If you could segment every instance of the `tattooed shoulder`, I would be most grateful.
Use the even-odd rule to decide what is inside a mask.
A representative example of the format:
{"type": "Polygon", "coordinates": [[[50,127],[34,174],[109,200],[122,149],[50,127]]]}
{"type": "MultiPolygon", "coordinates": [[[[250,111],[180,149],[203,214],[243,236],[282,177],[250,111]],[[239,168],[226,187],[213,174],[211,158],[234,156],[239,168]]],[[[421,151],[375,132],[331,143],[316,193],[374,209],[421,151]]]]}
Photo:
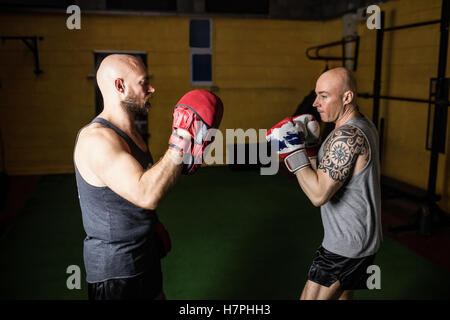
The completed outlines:
{"type": "Polygon", "coordinates": [[[368,147],[367,142],[363,134],[359,129],[352,126],[343,126],[333,131],[332,135],[325,145],[324,148],[324,154],[319,164],[318,169],[328,174],[334,180],[338,182],[344,182],[348,177],[352,175],[356,160],[360,154],[361,155],[368,159],[369,148],[368,147]]]}

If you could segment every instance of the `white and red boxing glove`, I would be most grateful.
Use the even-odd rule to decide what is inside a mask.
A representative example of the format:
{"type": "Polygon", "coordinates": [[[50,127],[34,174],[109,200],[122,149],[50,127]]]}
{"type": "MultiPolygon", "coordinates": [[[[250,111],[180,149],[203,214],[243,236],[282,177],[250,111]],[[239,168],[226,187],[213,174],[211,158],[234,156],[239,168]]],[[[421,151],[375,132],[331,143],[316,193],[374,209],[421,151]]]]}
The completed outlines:
{"type": "Polygon", "coordinates": [[[205,149],[212,141],[211,137],[213,130],[219,127],[223,114],[223,105],[221,99],[214,94],[206,90],[192,90],[185,94],[179,101],[174,109],[173,116],[172,134],[169,140],[169,148],[176,150],[184,153],[182,174],[193,174],[202,165],[205,149]],[[191,137],[191,140],[184,140],[175,130],[182,129],[188,131],[191,137]]]}
{"type": "Polygon", "coordinates": [[[289,171],[294,173],[299,170],[310,165],[310,162],[305,150],[305,133],[301,126],[296,126],[291,117],[289,117],[284,119],[267,131],[266,136],[266,140],[270,143],[273,150],[278,153],[279,157],[284,160],[284,162],[289,171]]]}
{"type": "Polygon", "coordinates": [[[298,116],[292,117],[292,121],[293,121],[297,129],[305,133],[305,150],[307,155],[309,159],[317,159],[317,155],[320,147],[320,127],[319,122],[315,119],[313,115],[309,114],[304,114],[298,116]]]}

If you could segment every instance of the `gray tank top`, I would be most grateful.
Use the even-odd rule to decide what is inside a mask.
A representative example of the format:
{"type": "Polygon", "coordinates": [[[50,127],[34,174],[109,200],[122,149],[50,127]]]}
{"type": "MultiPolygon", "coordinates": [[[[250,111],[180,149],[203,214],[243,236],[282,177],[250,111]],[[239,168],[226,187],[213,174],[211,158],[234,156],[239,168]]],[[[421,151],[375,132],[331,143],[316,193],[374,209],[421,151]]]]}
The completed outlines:
{"type": "MultiPolygon", "coordinates": [[[[83,253],[87,277],[87,282],[92,283],[117,278],[126,278],[135,276],[149,269],[159,262],[159,254],[156,246],[154,225],[157,219],[156,212],[138,207],[117,194],[108,187],[96,187],[83,180],[75,164],[75,172],[83,223],[86,234],[83,253]]],[[[113,130],[125,140],[129,146],[132,154],[145,170],[153,162],[150,152],[144,152],[136,145],[132,139],[121,130],[102,118],[96,118],[90,123],[98,123],[113,130]]]]}
{"type": "MultiPolygon", "coordinates": [[[[352,118],[344,124],[351,125],[361,130],[370,146],[370,159],[361,172],[349,178],[346,182],[327,203],[321,206],[321,213],[324,230],[324,237],[322,245],[327,250],[345,257],[354,258],[359,258],[375,254],[378,250],[383,239],[381,225],[381,205],[380,172],[378,138],[378,133],[373,123],[364,116],[360,118],[352,118]]],[[[318,160],[322,160],[324,145],[332,135],[331,133],[319,149],[318,160]]]]}

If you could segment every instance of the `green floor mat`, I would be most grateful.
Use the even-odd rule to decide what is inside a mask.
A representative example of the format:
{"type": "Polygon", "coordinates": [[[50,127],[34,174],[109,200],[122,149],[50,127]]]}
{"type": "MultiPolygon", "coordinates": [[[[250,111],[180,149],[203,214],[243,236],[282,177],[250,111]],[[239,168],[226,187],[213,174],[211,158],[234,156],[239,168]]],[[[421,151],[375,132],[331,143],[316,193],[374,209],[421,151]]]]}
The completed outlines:
{"type": "MultiPolygon", "coordinates": [[[[319,209],[312,206],[296,183],[282,176],[261,176],[258,171],[233,171],[226,167],[201,168],[194,176],[182,176],[179,182],[161,204],[157,212],[171,234],[173,249],[163,261],[164,287],[168,299],[297,299],[303,287],[314,252],[321,242],[323,234],[319,209]]],[[[44,177],[10,230],[0,243],[0,299],[87,299],[87,291],[82,254],[82,243],[84,237],[74,175],[54,175],[44,177]],[[66,281],[69,276],[66,272],[69,265],[79,265],[82,275],[81,290],[67,288],[66,281]]],[[[389,238],[385,236],[385,242],[375,261],[381,270],[381,290],[359,291],[354,296],[359,299],[438,299],[449,298],[450,273],[389,238]]]]}

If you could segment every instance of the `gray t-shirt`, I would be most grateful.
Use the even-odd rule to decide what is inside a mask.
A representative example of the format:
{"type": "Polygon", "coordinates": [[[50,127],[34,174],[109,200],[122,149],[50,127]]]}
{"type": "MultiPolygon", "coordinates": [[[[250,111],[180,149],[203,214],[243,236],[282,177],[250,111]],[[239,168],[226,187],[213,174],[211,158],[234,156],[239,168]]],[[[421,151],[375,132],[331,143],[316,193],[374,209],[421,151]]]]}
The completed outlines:
{"type": "MultiPolygon", "coordinates": [[[[378,134],[374,124],[364,116],[360,118],[352,118],[344,124],[358,128],[363,133],[370,148],[370,159],[361,172],[348,178],[344,184],[328,202],[321,206],[321,214],[324,230],[324,237],[322,245],[327,250],[348,258],[359,258],[375,254],[378,250],[383,240],[381,224],[381,205],[380,172],[378,134]]],[[[333,134],[332,132],[321,146],[318,155],[319,162],[324,154],[323,148],[333,134]]]]}

